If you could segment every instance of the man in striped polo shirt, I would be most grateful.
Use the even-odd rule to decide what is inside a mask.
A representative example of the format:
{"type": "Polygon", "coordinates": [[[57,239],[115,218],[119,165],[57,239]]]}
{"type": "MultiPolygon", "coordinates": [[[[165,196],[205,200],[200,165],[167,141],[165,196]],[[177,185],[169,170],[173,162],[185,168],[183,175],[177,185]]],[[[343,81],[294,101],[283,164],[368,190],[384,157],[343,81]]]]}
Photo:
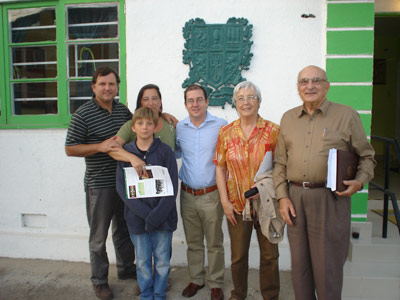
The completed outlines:
{"type": "Polygon", "coordinates": [[[106,241],[109,227],[112,220],[112,236],[116,254],[118,277],[120,279],[136,278],[136,271],[134,251],[124,217],[124,204],[116,192],[115,183],[117,162],[107,154],[119,147],[115,135],[121,126],[133,116],[127,107],[114,99],[118,91],[120,80],[118,74],[107,66],[99,69],[94,73],[91,86],[94,94],[92,99],[80,107],[72,116],[66,139],[65,148],[67,156],[85,157],[86,169],[84,181],[86,196],[86,204],[87,216],[90,229],[89,244],[91,268],[91,280],[97,297],[104,300],[112,299],[113,295],[108,285],[108,270],[109,264],[106,249],[106,241]]]}

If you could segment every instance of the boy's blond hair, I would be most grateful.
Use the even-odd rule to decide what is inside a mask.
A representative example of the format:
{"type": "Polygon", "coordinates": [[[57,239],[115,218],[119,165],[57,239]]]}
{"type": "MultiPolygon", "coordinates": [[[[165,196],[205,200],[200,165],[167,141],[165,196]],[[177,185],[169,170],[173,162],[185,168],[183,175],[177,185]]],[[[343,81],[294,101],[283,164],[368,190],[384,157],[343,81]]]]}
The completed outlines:
{"type": "Polygon", "coordinates": [[[153,112],[153,110],[147,107],[142,107],[138,109],[137,109],[134,114],[132,118],[132,126],[134,126],[136,121],[140,119],[148,119],[153,121],[155,126],[157,126],[158,120],[158,115],[153,112]]]}

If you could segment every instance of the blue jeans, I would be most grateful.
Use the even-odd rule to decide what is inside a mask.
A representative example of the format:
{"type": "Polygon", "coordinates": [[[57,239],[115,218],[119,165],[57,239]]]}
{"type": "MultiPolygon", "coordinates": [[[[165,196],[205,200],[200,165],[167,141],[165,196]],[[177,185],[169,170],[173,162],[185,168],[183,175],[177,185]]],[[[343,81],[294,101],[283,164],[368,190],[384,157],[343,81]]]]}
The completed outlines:
{"type": "Polygon", "coordinates": [[[170,268],[170,257],[171,253],[172,231],[155,231],[141,234],[131,234],[130,236],[132,241],[135,246],[137,274],[137,280],[141,291],[140,300],[166,300],[166,290],[170,268]],[[152,263],[154,257],[154,277],[152,270],[152,263]]]}

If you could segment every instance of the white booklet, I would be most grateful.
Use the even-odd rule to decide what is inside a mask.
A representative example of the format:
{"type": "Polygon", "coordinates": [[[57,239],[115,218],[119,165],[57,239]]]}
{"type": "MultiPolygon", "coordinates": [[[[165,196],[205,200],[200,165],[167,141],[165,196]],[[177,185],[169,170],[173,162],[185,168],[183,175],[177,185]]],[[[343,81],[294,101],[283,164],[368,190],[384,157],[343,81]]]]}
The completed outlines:
{"type": "Polygon", "coordinates": [[[326,187],[331,189],[332,191],[336,191],[337,165],[337,149],[331,148],[329,151],[328,159],[327,164],[328,165],[327,170],[327,182],[326,187]]]}
{"type": "Polygon", "coordinates": [[[124,168],[125,183],[126,191],[126,195],[128,199],[155,197],[171,196],[174,192],[172,182],[167,168],[160,166],[146,166],[146,170],[144,176],[139,176],[134,168],[130,167],[124,168]]]}

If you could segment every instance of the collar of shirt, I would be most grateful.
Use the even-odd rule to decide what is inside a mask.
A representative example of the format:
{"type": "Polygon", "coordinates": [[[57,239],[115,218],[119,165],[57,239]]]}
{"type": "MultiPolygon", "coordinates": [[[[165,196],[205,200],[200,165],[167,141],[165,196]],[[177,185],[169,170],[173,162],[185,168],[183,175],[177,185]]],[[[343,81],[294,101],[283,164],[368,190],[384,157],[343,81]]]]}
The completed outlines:
{"type": "MultiPolygon", "coordinates": [[[[249,140],[258,133],[259,130],[266,127],[266,121],[258,115],[258,117],[256,125],[257,130],[253,129],[253,130],[250,137],[249,136],[249,140]]],[[[237,131],[238,136],[244,140],[246,140],[246,139],[240,126],[240,118],[233,122],[232,129],[236,131],[237,131]]]]}
{"type": "MultiPolygon", "coordinates": [[[[315,110],[319,112],[320,112],[325,115],[326,114],[328,109],[330,105],[330,102],[328,100],[324,100],[324,101],[321,106],[317,109],[315,110]]],[[[300,106],[299,106],[296,114],[297,114],[299,118],[303,116],[304,115],[309,115],[309,114],[306,109],[304,105],[304,104],[300,106]]]]}
{"type": "MultiPolygon", "coordinates": [[[[204,127],[207,122],[211,122],[216,120],[216,117],[212,115],[207,111],[206,113],[206,117],[202,124],[198,127],[199,128],[204,127]]],[[[182,123],[187,126],[189,126],[193,128],[198,128],[195,126],[194,126],[190,119],[190,116],[189,116],[183,120],[182,123]]]]}
{"type": "MultiPolygon", "coordinates": [[[[91,100],[95,106],[99,109],[103,110],[107,110],[103,108],[99,105],[99,104],[95,99],[95,95],[94,97],[93,95],[91,100]]],[[[112,102],[112,108],[114,108],[117,103],[117,100],[116,102],[115,97],[112,102]]]]}

